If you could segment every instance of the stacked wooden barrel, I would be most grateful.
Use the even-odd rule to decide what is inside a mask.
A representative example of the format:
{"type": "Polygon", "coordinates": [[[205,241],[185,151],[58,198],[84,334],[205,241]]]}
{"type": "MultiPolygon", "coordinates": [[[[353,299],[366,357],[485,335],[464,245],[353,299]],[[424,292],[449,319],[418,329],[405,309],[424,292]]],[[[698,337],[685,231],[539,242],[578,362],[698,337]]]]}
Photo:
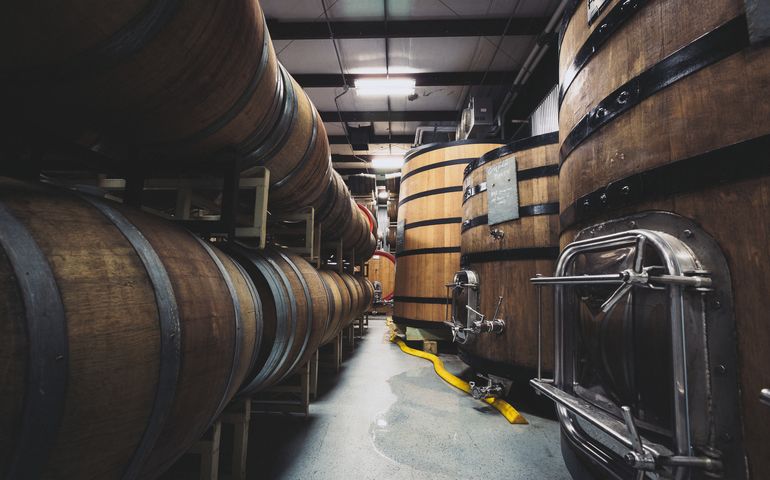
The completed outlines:
{"type": "MultiPolygon", "coordinates": [[[[736,398],[739,389],[743,424],[718,425],[719,429],[731,428],[732,433],[699,435],[693,442],[704,442],[703,436],[718,450],[731,450],[742,437],[747,458],[723,458],[725,469],[755,478],[770,478],[770,457],[766,454],[770,438],[770,409],[759,401],[760,389],[770,387],[770,331],[765,320],[766,297],[770,287],[770,251],[765,247],[770,236],[770,169],[770,102],[770,50],[766,43],[751,44],[743,0],[705,1],[696,8],[680,0],[663,0],[652,2],[612,2],[592,25],[585,24],[586,1],[580,2],[564,31],[560,54],[561,89],[560,130],[561,139],[560,208],[562,246],[573,240],[579,229],[639,212],[658,211],[671,212],[695,221],[723,250],[733,282],[735,333],[711,341],[736,342],[737,367],[730,364],[709,367],[712,383],[737,375],[739,385],[731,385],[736,398]]],[[[731,308],[722,301],[706,299],[707,308],[731,308]]],[[[697,432],[712,431],[714,426],[693,425],[697,432]]]]}
{"type": "MultiPolygon", "coordinates": [[[[0,470],[12,478],[35,478],[37,473],[58,478],[153,478],[197,439],[240,387],[245,395],[281,380],[363,309],[369,289],[344,273],[336,290],[302,258],[275,249],[259,252],[228,246],[238,263],[182,230],[145,215],[108,204],[8,183],[3,185],[4,204],[3,262],[7,315],[3,315],[2,370],[9,372],[0,404],[0,470]]],[[[259,2],[246,0],[218,3],[196,1],[127,1],[119,5],[42,2],[21,6],[0,17],[6,48],[0,47],[0,99],[23,138],[59,138],[96,150],[111,159],[110,167],[149,175],[157,169],[181,173],[189,167],[217,170],[222,159],[234,159],[246,176],[257,165],[270,169],[270,211],[279,214],[312,205],[328,240],[341,238],[346,250],[365,260],[377,246],[370,224],[332,167],[325,127],[309,98],[277,60],[259,2]]]]}
{"type": "Polygon", "coordinates": [[[382,300],[389,300],[393,297],[395,280],[395,257],[389,253],[384,251],[376,251],[374,256],[368,261],[368,279],[373,282],[378,281],[382,287],[382,300]]]}
{"type": "Polygon", "coordinates": [[[0,469],[13,478],[111,478],[154,477],[199,437],[237,391],[253,364],[262,329],[262,314],[248,278],[228,257],[220,254],[188,232],[159,219],[97,199],[84,198],[65,192],[3,180],[0,186],[0,250],[3,285],[2,370],[8,373],[3,383],[0,438],[0,469]]]}
{"type": "Polygon", "coordinates": [[[394,298],[394,321],[402,325],[423,326],[441,325],[446,319],[447,293],[445,284],[450,281],[460,264],[460,225],[462,221],[462,181],[463,171],[468,162],[501,145],[493,140],[485,141],[467,140],[440,144],[429,144],[413,150],[406,155],[401,175],[396,246],[397,265],[394,298]]]}
{"type": "Polygon", "coordinates": [[[387,238],[387,243],[389,247],[391,250],[395,249],[396,241],[397,226],[396,225],[392,225],[388,227],[387,238]]]}
{"type": "Polygon", "coordinates": [[[372,175],[352,175],[347,178],[347,182],[353,194],[359,196],[371,196],[376,189],[376,178],[372,175]]]}
{"type": "MultiPolygon", "coordinates": [[[[474,271],[478,280],[478,305],[471,306],[491,320],[496,311],[505,324],[502,333],[481,333],[469,336],[465,343],[458,345],[463,359],[478,370],[508,377],[518,377],[535,371],[538,359],[538,295],[529,280],[539,272],[554,272],[554,262],[558,254],[558,132],[521,140],[493,150],[470,162],[465,170],[463,186],[461,241],[461,268],[474,271]]],[[[544,295],[543,306],[544,327],[542,332],[545,348],[542,353],[545,369],[552,369],[553,359],[552,338],[553,312],[551,295],[544,295]]]]}
{"type": "Polygon", "coordinates": [[[281,380],[307,361],[322,343],[329,341],[371,304],[372,285],[362,277],[317,270],[301,257],[279,249],[251,250],[235,245],[226,245],[227,255],[170,222],[100,199],[61,189],[0,179],[0,310],[0,368],[5,374],[0,401],[0,469],[12,478],[154,478],[169,467],[203,433],[236,394],[249,395],[281,380]]]}
{"type": "Polygon", "coordinates": [[[376,247],[376,238],[367,215],[358,206],[352,199],[349,191],[342,178],[337,172],[333,171],[331,176],[332,180],[327,187],[324,195],[326,199],[317,214],[317,221],[322,225],[322,235],[328,239],[342,239],[343,248],[347,251],[354,251],[357,258],[366,260],[371,257],[376,247]]]}
{"type": "Polygon", "coordinates": [[[350,205],[350,194],[334,180],[328,137],[319,113],[290,74],[278,63],[259,2],[239,0],[219,6],[203,0],[184,2],[125,1],[120,7],[98,4],[85,7],[73,1],[44,2],[12,10],[0,20],[8,44],[19,48],[0,50],[0,93],[5,113],[28,130],[37,130],[30,137],[50,136],[67,139],[110,156],[119,168],[150,174],[153,170],[178,171],[194,166],[213,168],[222,158],[235,159],[247,176],[254,166],[264,166],[270,170],[270,211],[279,214],[293,211],[300,207],[313,206],[320,217],[340,217],[336,222],[351,229],[327,229],[328,239],[343,238],[357,256],[371,255],[376,239],[366,238],[360,211],[350,205]],[[49,25],[45,28],[30,28],[35,25],[49,25]]]}

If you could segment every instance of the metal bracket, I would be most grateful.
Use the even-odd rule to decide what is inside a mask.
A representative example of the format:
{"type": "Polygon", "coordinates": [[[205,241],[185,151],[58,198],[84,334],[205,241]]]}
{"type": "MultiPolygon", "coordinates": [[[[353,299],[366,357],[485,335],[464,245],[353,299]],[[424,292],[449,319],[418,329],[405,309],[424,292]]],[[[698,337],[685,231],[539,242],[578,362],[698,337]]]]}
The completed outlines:
{"type": "Polygon", "coordinates": [[[632,467],[638,470],[637,476],[637,480],[643,480],[645,471],[654,471],[656,468],[655,459],[653,455],[645,450],[641,437],[637,430],[630,407],[626,406],[621,406],[621,412],[633,446],[633,450],[628,452],[624,457],[625,461],[632,467]]]}

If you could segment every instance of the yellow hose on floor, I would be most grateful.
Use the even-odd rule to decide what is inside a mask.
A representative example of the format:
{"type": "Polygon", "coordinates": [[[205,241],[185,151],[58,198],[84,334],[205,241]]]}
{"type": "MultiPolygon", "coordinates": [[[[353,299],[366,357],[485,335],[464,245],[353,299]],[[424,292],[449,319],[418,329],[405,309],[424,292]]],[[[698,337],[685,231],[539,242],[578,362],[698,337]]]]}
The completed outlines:
{"type": "MultiPolygon", "coordinates": [[[[468,383],[453,375],[445,369],[442,361],[435,355],[423,351],[410,348],[402,340],[392,333],[390,340],[398,345],[403,352],[418,357],[431,361],[437,374],[444,380],[453,386],[469,394],[471,393],[471,389],[468,383]]],[[[512,424],[527,424],[527,421],[515,408],[505,401],[497,398],[489,398],[482,400],[496,409],[512,424]]]]}

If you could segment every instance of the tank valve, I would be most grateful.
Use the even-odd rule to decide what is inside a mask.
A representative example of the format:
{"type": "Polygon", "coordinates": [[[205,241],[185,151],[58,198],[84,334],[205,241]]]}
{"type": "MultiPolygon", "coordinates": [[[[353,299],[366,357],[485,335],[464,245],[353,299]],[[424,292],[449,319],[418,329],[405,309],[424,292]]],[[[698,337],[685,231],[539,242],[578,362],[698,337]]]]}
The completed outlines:
{"type": "Polygon", "coordinates": [[[499,334],[503,332],[505,327],[505,321],[497,316],[498,315],[503,297],[499,296],[495,311],[492,317],[492,320],[487,320],[485,316],[467,305],[466,308],[477,315],[478,319],[472,323],[472,327],[467,330],[474,334],[485,333],[490,333],[499,334]]]}
{"type": "Polygon", "coordinates": [[[473,382],[468,382],[471,389],[471,394],[475,399],[480,400],[493,397],[500,397],[503,393],[503,385],[492,381],[489,377],[480,374],[477,376],[487,381],[487,385],[480,386],[473,382]]]}

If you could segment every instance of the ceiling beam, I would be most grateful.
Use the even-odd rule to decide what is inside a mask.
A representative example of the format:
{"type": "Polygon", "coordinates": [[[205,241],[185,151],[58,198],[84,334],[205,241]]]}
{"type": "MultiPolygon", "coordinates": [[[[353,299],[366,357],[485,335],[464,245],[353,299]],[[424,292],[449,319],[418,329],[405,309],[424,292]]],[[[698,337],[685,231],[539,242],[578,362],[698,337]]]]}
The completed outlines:
{"type": "MultiPolygon", "coordinates": [[[[452,110],[444,110],[440,111],[396,111],[392,112],[384,111],[344,111],[340,112],[343,122],[382,122],[391,121],[440,122],[455,122],[459,120],[460,113],[452,110]]],[[[320,112],[321,117],[324,122],[340,122],[340,115],[335,111],[320,112]]]]}
{"type": "MultiPolygon", "coordinates": [[[[398,144],[412,144],[414,140],[414,135],[393,135],[390,137],[387,135],[374,135],[369,138],[369,144],[391,144],[389,143],[398,144]]],[[[329,135],[329,144],[348,144],[348,140],[345,135],[329,135]]]]}
{"type": "MultiPolygon", "coordinates": [[[[336,39],[385,38],[453,37],[501,36],[506,26],[508,18],[464,18],[460,19],[426,20],[385,21],[331,21],[331,28],[336,39]]],[[[287,22],[269,18],[268,26],[272,40],[325,39],[330,38],[327,22],[287,22]]],[[[504,33],[509,36],[520,35],[540,35],[547,23],[548,17],[520,17],[513,18],[504,33]]]]}
{"type": "MultiPolygon", "coordinates": [[[[416,86],[465,86],[480,85],[483,79],[484,85],[496,85],[511,84],[517,75],[517,71],[489,71],[485,77],[485,72],[438,72],[390,75],[393,77],[405,77],[415,79],[416,86]]],[[[293,74],[294,79],[304,88],[321,87],[330,87],[339,88],[344,86],[341,75],[337,73],[331,74],[309,73],[311,74],[293,74]]],[[[349,85],[354,85],[355,80],[359,78],[369,78],[379,76],[370,74],[345,74],[349,85]]]]}

